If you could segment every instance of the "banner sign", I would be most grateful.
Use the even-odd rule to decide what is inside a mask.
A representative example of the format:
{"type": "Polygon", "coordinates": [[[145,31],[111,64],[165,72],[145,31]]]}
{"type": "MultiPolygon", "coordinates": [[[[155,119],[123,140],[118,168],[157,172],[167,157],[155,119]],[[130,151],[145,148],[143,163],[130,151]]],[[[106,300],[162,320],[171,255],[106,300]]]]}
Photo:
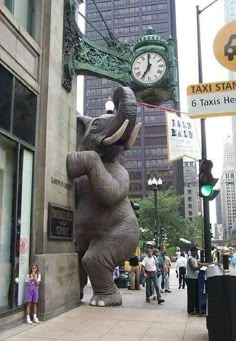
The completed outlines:
{"type": "Polygon", "coordinates": [[[236,115],[236,80],[232,81],[228,81],[213,83],[201,83],[187,86],[188,115],[192,118],[202,118],[222,116],[229,116],[236,115]]]}
{"type": "Polygon", "coordinates": [[[188,116],[182,114],[180,118],[176,113],[165,111],[166,117],[167,133],[168,155],[168,160],[173,161],[185,157],[187,157],[198,160],[200,159],[200,145],[195,124],[188,116]]]}

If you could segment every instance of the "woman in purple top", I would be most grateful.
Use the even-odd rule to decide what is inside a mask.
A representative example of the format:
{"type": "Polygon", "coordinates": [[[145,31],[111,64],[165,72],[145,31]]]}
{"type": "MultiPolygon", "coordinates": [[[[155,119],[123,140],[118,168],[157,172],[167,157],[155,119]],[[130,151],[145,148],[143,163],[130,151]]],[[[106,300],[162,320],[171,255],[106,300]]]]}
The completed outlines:
{"type": "Polygon", "coordinates": [[[37,317],[37,309],[38,297],[39,285],[41,281],[41,275],[39,272],[38,264],[34,263],[30,266],[29,272],[26,277],[26,283],[27,283],[25,291],[26,314],[26,323],[28,324],[32,324],[32,322],[30,318],[31,304],[33,308],[33,322],[38,323],[39,323],[39,321],[37,317]]]}

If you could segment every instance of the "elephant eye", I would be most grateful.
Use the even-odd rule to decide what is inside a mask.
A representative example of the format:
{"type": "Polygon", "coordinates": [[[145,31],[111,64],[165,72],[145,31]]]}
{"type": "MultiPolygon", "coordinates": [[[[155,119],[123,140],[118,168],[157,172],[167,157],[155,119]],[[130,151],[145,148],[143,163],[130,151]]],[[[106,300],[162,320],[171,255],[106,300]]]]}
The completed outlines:
{"type": "Polygon", "coordinates": [[[97,119],[93,121],[95,122],[92,123],[92,126],[97,126],[99,124],[99,120],[97,119]]]}

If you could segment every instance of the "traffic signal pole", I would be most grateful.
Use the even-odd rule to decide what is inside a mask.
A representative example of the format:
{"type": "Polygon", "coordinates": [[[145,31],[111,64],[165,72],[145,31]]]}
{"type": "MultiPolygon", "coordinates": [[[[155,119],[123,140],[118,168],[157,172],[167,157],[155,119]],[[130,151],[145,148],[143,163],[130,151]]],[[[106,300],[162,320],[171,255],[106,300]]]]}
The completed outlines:
{"type": "MultiPolygon", "coordinates": [[[[212,261],[211,252],[211,231],[210,218],[209,201],[207,198],[203,198],[203,207],[204,229],[204,240],[205,256],[205,260],[206,262],[210,262],[212,261]]],[[[198,71],[199,83],[203,83],[202,62],[201,44],[200,23],[200,14],[218,0],[215,0],[206,7],[201,10],[200,11],[199,6],[196,6],[197,36],[198,63],[198,71]]],[[[206,134],[205,119],[205,118],[201,118],[201,154],[202,160],[207,158],[206,134]]]]}

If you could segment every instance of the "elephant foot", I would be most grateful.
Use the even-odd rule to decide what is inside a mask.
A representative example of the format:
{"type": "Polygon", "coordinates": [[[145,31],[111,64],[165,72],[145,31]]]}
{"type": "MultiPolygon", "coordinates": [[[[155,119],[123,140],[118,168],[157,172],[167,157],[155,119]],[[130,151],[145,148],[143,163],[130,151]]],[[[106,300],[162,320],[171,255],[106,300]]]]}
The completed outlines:
{"type": "Polygon", "coordinates": [[[97,306],[101,307],[110,306],[117,306],[122,304],[122,300],[121,296],[119,292],[117,292],[115,293],[110,295],[106,295],[98,294],[100,295],[95,295],[91,298],[90,303],[91,306],[97,306]]]}

